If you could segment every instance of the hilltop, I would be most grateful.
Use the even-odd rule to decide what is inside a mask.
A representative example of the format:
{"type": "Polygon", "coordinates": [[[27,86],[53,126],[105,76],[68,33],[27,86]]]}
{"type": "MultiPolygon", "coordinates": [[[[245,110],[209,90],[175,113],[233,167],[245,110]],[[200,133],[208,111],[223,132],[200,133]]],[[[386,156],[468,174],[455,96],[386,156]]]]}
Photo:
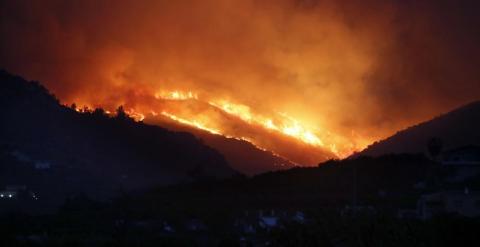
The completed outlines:
{"type": "Polygon", "coordinates": [[[366,155],[369,156],[377,156],[385,154],[398,153],[427,153],[427,143],[432,139],[436,139],[440,141],[444,150],[470,145],[480,145],[480,101],[476,101],[425,122],[410,127],[404,130],[398,132],[392,136],[371,145],[364,150],[354,156],[366,155]]]}
{"type": "Polygon", "coordinates": [[[193,135],[183,132],[173,132],[160,127],[133,121],[120,109],[116,117],[106,115],[102,109],[80,113],[70,107],[64,106],[38,82],[27,81],[20,77],[0,71],[0,107],[2,114],[0,125],[0,187],[15,185],[25,186],[44,198],[49,197],[59,202],[67,195],[73,193],[84,193],[95,198],[104,198],[116,192],[134,190],[148,187],[192,181],[209,177],[222,178],[231,176],[238,173],[231,168],[220,153],[204,144],[193,135]]]}

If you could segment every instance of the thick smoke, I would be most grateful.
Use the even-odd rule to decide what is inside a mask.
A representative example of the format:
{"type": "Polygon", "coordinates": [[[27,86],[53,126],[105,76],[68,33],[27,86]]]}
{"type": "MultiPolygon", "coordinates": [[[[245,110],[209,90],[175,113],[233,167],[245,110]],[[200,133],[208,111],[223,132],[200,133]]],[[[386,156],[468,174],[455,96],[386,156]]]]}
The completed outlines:
{"type": "Polygon", "coordinates": [[[161,90],[195,91],[205,100],[219,98],[246,105],[260,113],[284,112],[323,132],[330,132],[356,143],[371,141],[384,137],[402,128],[478,98],[480,94],[480,47],[478,4],[473,1],[307,1],[281,0],[263,1],[249,0],[227,1],[199,0],[170,1],[154,0],[85,0],[71,1],[50,0],[46,1],[2,1],[0,8],[0,66],[8,70],[43,82],[64,102],[109,107],[125,104],[132,106],[150,104],[152,93],[161,90]]]}

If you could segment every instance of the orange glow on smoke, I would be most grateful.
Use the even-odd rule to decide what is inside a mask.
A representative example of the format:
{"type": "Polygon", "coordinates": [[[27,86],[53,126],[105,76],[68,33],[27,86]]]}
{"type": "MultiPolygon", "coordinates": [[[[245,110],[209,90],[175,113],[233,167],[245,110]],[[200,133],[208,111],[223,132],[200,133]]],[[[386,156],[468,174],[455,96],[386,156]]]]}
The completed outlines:
{"type": "MultiPolygon", "coordinates": [[[[140,102],[134,105],[125,106],[125,112],[136,121],[145,121],[149,123],[158,124],[155,119],[164,118],[183,125],[206,131],[212,134],[233,138],[250,142],[259,149],[269,151],[279,156],[286,158],[295,163],[306,164],[315,164],[323,159],[336,158],[344,158],[356,151],[363,149],[369,144],[370,140],[362,138],[351,131],[352,139],[347,139],[339,135],[333,134],[329,131],[324,131],[318,126],[309,125],[296,118],[284,112],[277,112],[273,111],[268,114],[264,112],[260,112],[247,105],[231,102],[225,99],[207,99],[192,91],[171,90],[173,91],[159,90],[151,96],[148,104],[140,102]],[[297,146],[290,151],[290,144],[297,146]],[[324,156],[319,154],[323,152],[331,153],[324,156]],[[187,110],[194,107],[195,111],[187,110]],[[290,152],[297,152],[296,155],[290,152]]],[[[75,109],[80,112],[91,111],[95,107],[86,104],[85,108],[75,109]]],[[[108,109],[106,113],[111,116],[115,109],[108,109]]],[[[147,93],[143,98],[150,98],[147,93]]]]}
{"type": "MultiPolygon", "coordinates": [[[[325,151],[332,154],[324,158],[343,158],[365,147],[370,141],[358,142],[359,137],[355,137],[357,142],[353,142],[342,137],[320,129],[307,124],[284,112],[274,112],[266,113],[257,111],[247,105],[231,102],[225,99],[206,99],[197,93],[190,91],[173,90],[171,91],[164,90],[155,92],[149,104],[138,103],[134,106],[127,106],[124,111],[137,121],[144,121],[156,124],[155,119],[166,118],[177,123],[206,131],[213,134],[220,135],[250,142],[258,148],[269,151],[297,163],[304,162],[302,158],[291,158],[288,149],[288,143],[297,143],[299,152],[306,152],[298,154],[308,156],[316,152],[320,153],[325,151]],[[195,111],[185,110],[194,105],[195,111]],[[281,145],[285,146],[286,142],[287,147],[277,147],[281,145]],[[251,130],[241,131],[246,128],[251,130]],[[273,141],[268,141],[269,137],[273,141]]],[[[310,162],[317,162],[315,153],[310,162]]]]}
{"type": "Polygon", "coordinates": [[[1,67],[15,73],[41,82],[64,103],[75,103],[79,106],[100,107],[113,111],[120,105],[133,117],[146,123],[165,126],[178,123],[222,135],[242,139],[301,164],[316,164],[330,158],[345,157],[375,141],[388,137],[397,131],[480,97],[478,65],[479,53],[477,25],[478,15],[462,1],[416,1],[256,0],[111,1],[113,4],[98,4],[94,1],[43,1],[3,1],[0,31],[1,67]]]}
{"type": "Polygon", "coordinates": [[[278,131],[286,135],[291,136],[306,143],[316,146],[324,146],[324,145],[320,138],[310,131],[305,128],[300,122],[290,117],[285,114],[277,114],[277,119],[281,121],[280,125],[275,123],[274,123],[273,119],[265,117],[260,115],[256,115],[252,114],[248,106],[230,103],[224,100],[222,100],[217,103],[213,102],[208,102],[212,105],[222,109],[228,113],[236,116],[249,123],[253,123],[261,125],[266,128],[271,130],[278,131]]]}

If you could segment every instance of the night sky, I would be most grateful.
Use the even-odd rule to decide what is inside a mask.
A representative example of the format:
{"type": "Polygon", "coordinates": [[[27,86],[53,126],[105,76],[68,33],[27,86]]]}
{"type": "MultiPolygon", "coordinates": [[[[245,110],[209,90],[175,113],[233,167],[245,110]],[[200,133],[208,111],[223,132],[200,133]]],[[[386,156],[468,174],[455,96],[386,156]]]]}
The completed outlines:
{"type": "Polygon", "coordinates": [[[65,1],[46,0],[42,1],[0,1],[0,67],[9,71],[43,83],[65,104],[113,109],[120,105],[148,119],[163,113],[214,132],[251,141],[262,148],[280,152],[290,143],[302,143],[342,156],[364,147],[372,142],[390,135],[401,129],[480,98],[480,18],[478,1],[378,1],[374,0],[344,1],[247,0],[237,1],[192,0],[178,1],[159,0],[65,1]],[[279,135],[288,139],[279,141],[279,135]]]}

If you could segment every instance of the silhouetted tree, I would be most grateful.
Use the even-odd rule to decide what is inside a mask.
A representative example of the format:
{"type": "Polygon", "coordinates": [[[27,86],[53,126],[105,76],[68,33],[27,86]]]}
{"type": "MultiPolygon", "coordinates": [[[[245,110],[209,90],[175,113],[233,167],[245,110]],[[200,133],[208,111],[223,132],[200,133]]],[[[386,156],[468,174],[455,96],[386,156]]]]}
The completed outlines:
{"type": "Polygon", "coordinates": [[[116,111],[116,118],[122,120],[128,120],[131,118],[128,115],[125,111],[123,106],[119,106],[116,111]]]}
{"type": "Polygon", "coordinates": [[[92,114],[93,116],[98,118],[102,118],[107,116],[103,108],[96,108],[93,112],[92,114]]]}
{"type": "Polygon", "coordinates": [[[89,110],[88,106],[84,106],[82,110],[80,110],[84,113],[89,113],[90,112],[90,108],[89,110]]]}
{"type": "Polygon", "coordinates": [[[72,103],[70,107],[72,110],[76,110],[77,109],[77,105],[74,103],[72,103]]]}

